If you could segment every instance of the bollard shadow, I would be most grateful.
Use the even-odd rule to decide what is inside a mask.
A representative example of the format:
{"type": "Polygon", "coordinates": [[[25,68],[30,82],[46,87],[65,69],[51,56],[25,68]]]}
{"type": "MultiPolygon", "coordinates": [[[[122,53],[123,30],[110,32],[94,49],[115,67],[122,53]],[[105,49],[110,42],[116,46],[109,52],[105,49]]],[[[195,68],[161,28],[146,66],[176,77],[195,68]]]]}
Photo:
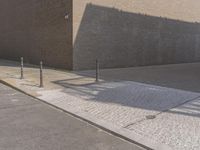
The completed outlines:
{"type": "Polygon", "coordinates": [[[15,75],[8,73],[6,73],[6,76],[13,79],[20,79],[20,77],[16,77],[15,75]]]}
{"type": "MultiPolygon", "coordinates": [[[[87,4],[75,39],[73,55],[74,70],[81,70],[94,69],[96,59],[100,60],[100,68],[127,67],[136,66],[157,65],[183,63],[200,61],[200,24],[195,22],[188,22],[184,21],[146,15],[137,13],[127,12],[113,8],[105,7],[92,4],[87,4]]],[[[113,104],[130,108],[135,108],[159,113],[170,109],[169,113],[192,116],[196,117],[200,117],[200,102],[199,98],[200,94],[196,91],[199,86],[192,89],[193,84],[190,87],[187,81],[182,88],[182,83],[186,79],[192,79],[192,76],[188,78],[184,76],[184,68],[180,68],[176,71],[177,67],[170,69],[162,66],[157,70],[152,68],[140,69],[131,71],[127,70],[100,70],[100,76],[105,81],[98,84],[94,83],[86,84],[71,84],[69,80],[58,80],[53,82],[63,87],[63,92],[82,98],[86,101],[91,101],[99,103],[113,104]],[[174,111],[173,107],[178,107],[174,111]],[[127,83],[125,80],[132,81],[127,83]],[[185,106],[183,108],[177,106],[185,106]]],[[[72,72],[85,77],[95,77],[95,71],[72,72]]],[[[192,74],[195,74],[194,69],[192,74]]]]}
{"type": "MultiPolygon", "coordinates": [[[[118,105],[124,107],[141,109],[154,114],[159,114],[160,112],[164,112],[190,116],[196,117],[200,117],[200,93],[196,93],[187,91],[179,90],[151,85],[136,82],[122,81],[117,82],[117,81],[113,82],[105,81],[99,83],[81,84],[72,84],[68,82],[78,79],[76,78],[73,79],[70,79],[53,81],[53,83],[58,85],[64,87],[63,92],[73,96],[75,96],[86,101],[90,101],[100,103],[104,103],[110,105],[118,105]]],[[[84,79],[84,77],[80,77],[79,79],[84,79]]]]}
{"type": "Polygon", "coordinates": [[[36,87],[40,87],[40,85],[38,84],[31,84],[21,83],[22,87],[23,86],[36,87]]]}
{"type": "Polygon", "coordinates": [[[86,86],[90,86],[98,84],[106,83],[106,81],[101,80],[97,82],[95,78],[83,76],[81,77],[73,78],[61,80],[53,81],[54,84],[57,84],[62,86],[66,88],[70,88],[75,87],[84,86],[88,87],[86,86]]]}
{"type": "MultiPolygon", "coordinates": [[[[101,69],[100,74],[101,79],[107,80],[110,81],[132,81],[137,82],[164,87],[193,92],[198,93],[200,93],[200,82],[199,78],[200,74],[199,66],[200,68],[200,63],[190,63],[186,64],[182,64],[164,65],[157,66],[137,67],[128,68],[110,69],[101,69]]],[[[90,70],[86,71],[76,71],[73,73],[80,75],[90,77],[95,77],[95,71],[93,70],[90,70]]]]}

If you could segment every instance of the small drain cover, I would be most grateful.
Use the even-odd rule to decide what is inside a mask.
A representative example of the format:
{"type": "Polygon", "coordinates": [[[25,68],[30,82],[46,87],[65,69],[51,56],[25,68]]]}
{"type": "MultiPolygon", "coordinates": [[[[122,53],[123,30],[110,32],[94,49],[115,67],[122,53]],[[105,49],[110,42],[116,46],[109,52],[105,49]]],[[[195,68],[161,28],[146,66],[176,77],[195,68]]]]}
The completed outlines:
{"type": "Polygon", "coordinates": [[[149,115],[145,117],[147,118],[145,119],[150,119],[148,120],[152,119],[155,119],[157,117],[154,115],[149,115]]]}

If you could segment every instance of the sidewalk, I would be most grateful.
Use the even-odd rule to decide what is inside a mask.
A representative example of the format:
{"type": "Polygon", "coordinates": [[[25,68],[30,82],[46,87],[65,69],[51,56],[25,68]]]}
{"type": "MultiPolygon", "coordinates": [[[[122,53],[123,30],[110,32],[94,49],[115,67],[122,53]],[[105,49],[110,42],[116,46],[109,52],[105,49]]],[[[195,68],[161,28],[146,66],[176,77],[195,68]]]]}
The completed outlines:
{"type": "Polygon", "coordinates": [[[134,141],[150,148],[159,150],[164,149],[171,149],[184,150],[192,149],[196,150],[200,149],[200,108],[200,93],[196,92],[158,86],[130,81],[101,80],[97,85],[94,78],[86,76],[78,72],[70,72],[58,71],[51,69],[44,69],[45,86],[43,89],[39,88],[39,69],[36,67],[26,67],[24,75],[25,79],[20,81],[20,70],[18,63],[2,60],[0,62],[0,79],[4,82],[26,93],[42,100],[90,122],[108,130],[125,138],[134,141]]]}

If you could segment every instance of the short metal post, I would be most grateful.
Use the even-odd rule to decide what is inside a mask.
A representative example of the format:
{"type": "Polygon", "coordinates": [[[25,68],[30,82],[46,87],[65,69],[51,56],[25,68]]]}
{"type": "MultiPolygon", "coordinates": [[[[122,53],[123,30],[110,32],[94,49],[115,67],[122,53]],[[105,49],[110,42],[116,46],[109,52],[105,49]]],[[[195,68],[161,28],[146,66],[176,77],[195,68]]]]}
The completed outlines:
{"type": "Polygon", "coordinates": [[[43,82],[43,63],[44,62],[40,61],[40,86],[41,88],[44,87],[43,82]]]}
{"type": "Polygon", "coordinates": [[[21,75],[20,79],[24,79],[24,74],[23,67],[24,69],[23,57],[21,57],[21,75]]]}
{"type": "Polygon", "coordinates": [[[96,60],[96,82],[99,82],[99,62],[100,61],[96,60]]]}

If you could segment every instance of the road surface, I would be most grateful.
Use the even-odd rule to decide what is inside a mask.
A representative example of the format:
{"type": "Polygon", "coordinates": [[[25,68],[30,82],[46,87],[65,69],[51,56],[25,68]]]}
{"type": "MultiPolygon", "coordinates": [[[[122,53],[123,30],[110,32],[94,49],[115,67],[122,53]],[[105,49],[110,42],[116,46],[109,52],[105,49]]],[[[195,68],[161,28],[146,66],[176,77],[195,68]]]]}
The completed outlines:
{"type": "Polygon", "coordinates": [[[138,146],[127,141],[123,140],[104,131],[72,116],[68,114],[58,110],[48,105],[41,102],[21,93],[2,84],[0,84],[0,150],[145,150],[138,146]]]}

